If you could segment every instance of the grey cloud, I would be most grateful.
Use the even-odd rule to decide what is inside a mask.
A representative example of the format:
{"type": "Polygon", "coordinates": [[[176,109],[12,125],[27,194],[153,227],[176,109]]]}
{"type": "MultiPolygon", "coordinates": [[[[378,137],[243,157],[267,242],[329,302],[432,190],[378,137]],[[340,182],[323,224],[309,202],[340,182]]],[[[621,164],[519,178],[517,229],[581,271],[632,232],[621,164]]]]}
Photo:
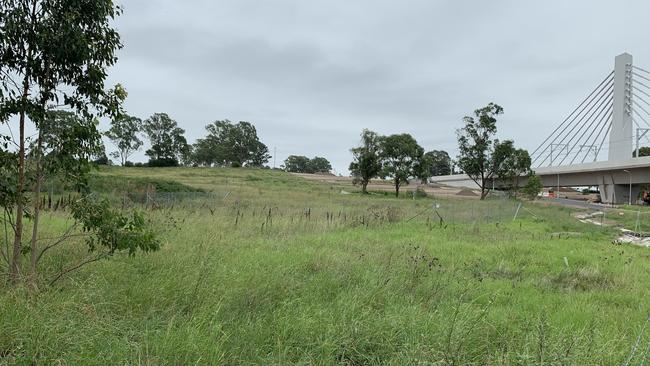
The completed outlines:
{"type": "Polygon", "coordinates": [[[645,45],[649,26],[645,20],[650,4],[630,1],[568,1],[525,2],[510,0],[495,2],[424,1],[312,1],[198,0],[192,1],[150,0],[129,2],[117,23],[126,46],[120,53],[120,64],[111,71],[111,82],[123,82],[130,92],[127,106],[132,113],[144,117],[158,111],[168,112],[186,129],[190,140],[202,136],[204,125],[216,119],[249,120],[256,125],[261,136],[271,149],[277,145],[279,162],[290,154],[327,156],[338,171],[345,172],[350,159],[349,148],[356,144],[361,129],[368,128],[384,133],[410,132],[428,149],[443,148],[455,154],[455,129],[460,126],[462,116],[493,100],[505,106],[506,113],[499,122],[500,136],[514,139],[518,145],[531,149],[611,70],[614,56],[624,51],[634,53],[636,63],[650,65],[650,52],[645,45]]]}

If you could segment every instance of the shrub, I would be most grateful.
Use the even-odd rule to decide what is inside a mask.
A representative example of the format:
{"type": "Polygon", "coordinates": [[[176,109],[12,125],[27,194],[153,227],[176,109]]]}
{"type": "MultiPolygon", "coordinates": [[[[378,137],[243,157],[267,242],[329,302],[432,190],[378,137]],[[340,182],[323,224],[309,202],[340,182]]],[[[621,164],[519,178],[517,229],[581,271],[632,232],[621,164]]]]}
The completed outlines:
{"type": "Polygon", "coordinates": [[[531,173],[528,178],[528,181],[521,191],[527,198],[533,200],[536,198],[543,188],[542,183],[539,177],[533,173],[531,173]]]}
{"type": "Polygon", "coordinates": [[[175,167],[179,165],[179,164],[178,160],[171,158],[161,158],[159,159],[150,159],[148,163],[147,162],[147,166],[152,167],[175,167]]]}
{"type": "Polygon", "coordinates": [[[424,198],[428,197],[428,195],[426,191],[425,191],[423,187],[417,187],[415,193],[415,197],[420,198],[424,198]]]}

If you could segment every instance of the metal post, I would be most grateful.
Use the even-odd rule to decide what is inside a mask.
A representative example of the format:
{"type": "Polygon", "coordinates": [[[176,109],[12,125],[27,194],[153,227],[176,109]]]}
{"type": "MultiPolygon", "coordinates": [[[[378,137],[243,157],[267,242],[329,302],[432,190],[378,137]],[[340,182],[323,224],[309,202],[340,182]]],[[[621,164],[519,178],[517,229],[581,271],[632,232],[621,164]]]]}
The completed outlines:
{"type": "Polygon", "coordinates": [[[650,128],[637,128],[636,131],[635,152],[634,156],[638,158],[639,157],[640,143],[641,138],[645,137],[650,130],[650,128]]]}
{"type": "Polygon", "coordinates": [[[569,145],[567,144],[551,144],[550,147],[550,166],[553,166],[554,158],[553,153],[555,149],[559,153],[554,157],[558,158],[561,156],[561,152],[566,149],[566,153],[568,157],[569,151],[569,145]]]}
{"type": "Polygon", "coordinates": [[[622,170],[629,175],[629,196],[628,203],[631,207],[632,203],[632,175],[630,171],[628,170],[622,170]]]}

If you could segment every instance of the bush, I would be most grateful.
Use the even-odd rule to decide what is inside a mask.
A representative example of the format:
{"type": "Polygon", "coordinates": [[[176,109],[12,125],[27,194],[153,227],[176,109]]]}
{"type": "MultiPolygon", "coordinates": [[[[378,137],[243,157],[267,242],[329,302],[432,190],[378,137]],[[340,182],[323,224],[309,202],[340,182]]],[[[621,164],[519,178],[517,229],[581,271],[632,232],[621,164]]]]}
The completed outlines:
{"type": "Polygon", "coordinates": [[[521,191],[528,199],[534,200],[538,196],[541,191],[543,187],[542,183],[539,177],[533,173],[531,173],[528,178],[528,181],[521,191]]]}
{"type": "Polygon", "coordinates": [[[98,165],[111,165],[111,162],[106,155],[104,155],[97,158],[97,159],[93,161],[93,164],[98,165]]]}
{"type": "Polygon", "coordinates": [[[428,195],[424,189],[425,188],[418,186],[415,192],[415,197],[420,198],[424,198],[428,197],[428,195]]]}
{"type": "Polygon", "coordinates": [[[179,163],[177,159],[171,158],[161,158],[159,159],[150,159],[148,163],[147,162],[147,166],[152,167],[175,167],[179,166],[179,163]]]}

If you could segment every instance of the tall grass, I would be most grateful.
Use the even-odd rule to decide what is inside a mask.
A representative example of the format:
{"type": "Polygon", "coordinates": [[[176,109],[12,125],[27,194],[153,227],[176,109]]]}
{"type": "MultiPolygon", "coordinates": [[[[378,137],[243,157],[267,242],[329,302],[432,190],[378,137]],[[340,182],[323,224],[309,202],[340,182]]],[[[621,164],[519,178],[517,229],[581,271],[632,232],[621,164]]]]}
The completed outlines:
{"type": "MultiPolygon", "coordinates": [[[[614,231],[575,221],[570,209],[526,204],[513,221],[519,203],[512,201],[438,200],[340,194],[352,188],[312,183],[279,172],[226,169],[113,169],[99,174],[167,179],[211,192],[215,197],[182,199],[158,205],[142,204],[165,244],[159,252],[133,258],[117,257],[80,270],[55,287],[34,294],[24,289],[6,290],[0,296],[0,362],[22,364],[265,364],[336,364],[359,365],[382,364],[496,365],[609,364],[640,364],[650,337],[643,328],[648,314],[649,255],[645,249],[610,245],[614,231]],[[639,349],[630,356],[633,345],[639,349]]],[[[43,265],[53,272],[60,263],[84,249],[80,242],[51,254],[43,265]]],[[[48,233],[57,232],[65,226],[62,211],[47,213],[48,233]]]]}

